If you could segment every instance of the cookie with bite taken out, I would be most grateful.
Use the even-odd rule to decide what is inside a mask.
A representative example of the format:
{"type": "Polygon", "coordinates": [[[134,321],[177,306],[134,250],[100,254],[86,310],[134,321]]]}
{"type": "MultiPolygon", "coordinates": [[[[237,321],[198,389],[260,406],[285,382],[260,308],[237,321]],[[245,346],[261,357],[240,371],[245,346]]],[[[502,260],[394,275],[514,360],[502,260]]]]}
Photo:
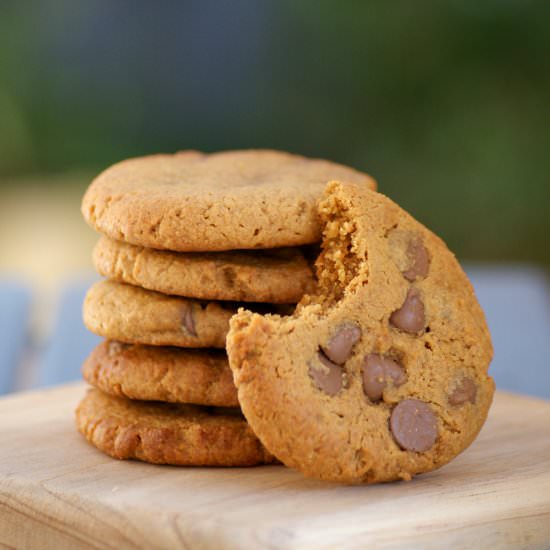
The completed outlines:
{"type": "Polygon", "coordinates": [[[366,483],[404,479],[435,469],[449,462],[472,443],[487,417],[495,386],[487,372],[492,356],[492,345],[486,322],[468,278],[442,240],[383,195],[354,184],[330,182],[318,207],[323,229],[323,250],[316,263],[319,285],[315,294],[303,297],[293,316],[260,315],[242,309],[231,319],[227,348],[241,407],[251,427],[267,449],[288,466],[315,478],[350,483],[366,483]]]}

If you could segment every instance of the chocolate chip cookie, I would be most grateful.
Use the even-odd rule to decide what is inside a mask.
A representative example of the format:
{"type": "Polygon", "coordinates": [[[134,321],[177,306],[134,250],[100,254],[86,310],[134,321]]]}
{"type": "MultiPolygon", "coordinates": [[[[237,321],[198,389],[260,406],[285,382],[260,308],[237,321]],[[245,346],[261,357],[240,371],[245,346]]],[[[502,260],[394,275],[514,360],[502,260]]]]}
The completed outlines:
{"type": "Polygon", "coordinates": [[[333,182],[328,185],[318,207],[323,226],[323,250],[317,262],[318,292],[303,299],[292,317],[264,316],[241,310],[232,318],[227,348],[241,407],[254,432],[271,452],[285,464],[313,477],[350,483],[364,483],[402,479],[440,467],[468,447],[483,426],[495,387],[487,372],[492,356],[492,345],[485,319],[468,279],[445,243],[385,196],[360,186],[333,182]]]}
{"type": "Polygon", "coordinates": [[[84,322],[89,330],[103,337],[127,343],[204,348],[202,347],[224,348],[226,335],[230,318],[237,309],[229,305],[212,302],[206,303],[191,299],[169,296],[131,285],[105,280],[97,283],[90,288],[85,299],[83,311],[84,322]]]}
{"type": "Polygon", "coordinates": [[[179,251],[211,251],[295,246],[319,241],[320,227],[315,204],[327,182],[332,179],[352,182],[366,188],[375,188],[375,182],[367,175],[336,163],[268,150],[250,150],[204,154],[192,150],[171,155],[157,155],[127,160],[114,165],[98,176],[88,189],[83,199],[82,212],[86,220],[94,229],[115,239],[146,247],[179,251]]]}
{"type": "Polygon", "coordinates": [[[149,346],[124,344],[116,341],[105,341],[96,347],[85,361],[82,369],[84,380],[108,394],[139,400],[194,404],[223,407],[239,407],[237,393],[225,351],[217,350],[195,350],[172,347],[149,346]]]}
{"type": "MultiPolygon", "coordinates": [[[[239,302],[209,302],[175,296],[170,296],[131,285],[107,280],[103,280],[95,284],[89,289],[85,298],[83,310],[83,320],[89,330],[108,339],[129,343],[190,348],[224,348],[230,318],[238,309],[239,302]]],[[[294,305],[253,303],[248,305],[257,312],[289,314],[294,310],[294,305]]]]}
{"type": "Polygon", "coordinates": [[[107,395],[96,389],[91,389],[76,409],[76,421],[78,429],[89,442],[108,455],[120,459],[135,459],[156,464],[204,466],[250,466],[274,462],[273,458],[263,447],[237,409],[212,409],[186,405],[132,401],[107,395]]]}
{"type": "Polygon", "coordinates": [[[94,248],[93,259],[97,271],[110,279],[132,284],[163,293],[207,300],[223,300],[296,304],[305,293],[312,290],[315,282],[312,268],[299,248],[270,249],[259,251],[235,251],[211,253],[179,253],[145,248],[102,237],[94,248]]]}

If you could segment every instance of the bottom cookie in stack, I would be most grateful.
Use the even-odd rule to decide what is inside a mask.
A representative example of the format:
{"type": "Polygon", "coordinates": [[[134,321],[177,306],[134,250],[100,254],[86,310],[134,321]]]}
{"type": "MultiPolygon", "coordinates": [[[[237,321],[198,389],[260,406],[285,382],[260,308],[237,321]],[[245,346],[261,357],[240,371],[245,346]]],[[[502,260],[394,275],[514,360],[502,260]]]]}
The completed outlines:
{"type": "Polygon", "coordinates": [[[108,455],[120,459],[136,459],[156,464],[204,466],[251,466],[276,462],[256,437],[238,409],[211,408],[191,405],[135,401],[108,395],[96,389],[90,389],[76,410],[76,422],[79,430],[89,442],[108,455]]]}

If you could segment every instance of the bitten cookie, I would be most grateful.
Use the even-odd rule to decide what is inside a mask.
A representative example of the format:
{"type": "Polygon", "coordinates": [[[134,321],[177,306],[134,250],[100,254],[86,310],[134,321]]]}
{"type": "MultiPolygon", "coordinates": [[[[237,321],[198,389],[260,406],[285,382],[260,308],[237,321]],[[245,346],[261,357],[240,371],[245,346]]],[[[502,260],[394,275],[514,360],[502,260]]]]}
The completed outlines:
{"type": "Polygon", "coordinates": [[[138,402],[106,395],[95,389],[89,391],[76,409],[76,420],[77,428],[89,442],[108,455],[120,459],[135,459],[156,464],[203,466],[250,466],[274,462],[273,458],[262,446],[238,410],[232,409],[213,410],[196,406],[138,402]]]}
{"type": "Polygon", "coordinates": [[[236,312],[236,307],[215,302],[205,303],[191,299],[169,296],[130,285],[105,280],[97,283],[90,288],[85,299],[83,311],[84,323],[90,331],[107,338],[127,343],[204,348],[205,347],[224,348],[230,317],[236,312]]]}
{"type": "Polygon", "coordinates": [[[465,273],[442,241],[386,197],[356,185],[333,182],[328,185],[318,209],[324,225],[323,251],[317,262],[318,294],[304,298],[292,317],[263,316],[242,310],[232,318],[227,348],[241,407],[250,425],[267,449],[287,465],[313,477],[350,483],[364,483],[402,479],[440,467],[466,448],[474,439],[485,421],[495,387],[487,372],[493,351],[484,316],[465,273]]]}
{"type": "Polygon", "coordinates": [[[95,348],[83,364],[82,369],[84,380],[108,394],[137,400],[185,403],[223,407],[239,407],[237,392],[225,352],[216,350],[190,350],[172,347],[161,347],[125,344],[115,341],[104,341],[95,348]]]}
{"type": "Polygon", "coordinates": [[[111,167],[97,177],[87,191],[83,199],[82,212],[86,220],[94,229],[115,239],[146,247],[179,251],[210,251],[294,246],[317,242],[320,237],[320,226],[315,206],[325,184],[332,179],[353,182],[365,187],[375,188],[375,182],[367,175],[347,167],[320,159],[310,159],[281,152],[265,150],[250,150],[206,154],[190,151],[169,155],[158,155],[126,160],[111,167]]]}
{"type": "Polygon", "coordinates": [[[179,253],[145,248],[102,237],[94,248],[93,261],[98,272],[109,279],[132,284],[167,294],[183,296],[206,300],[223,300],[278,303],[297,303],[305,293],[312,291],[315,283],[312,269],[299,248],[291,248],[256,251],[237,251],[210,253],[179,253]]]}

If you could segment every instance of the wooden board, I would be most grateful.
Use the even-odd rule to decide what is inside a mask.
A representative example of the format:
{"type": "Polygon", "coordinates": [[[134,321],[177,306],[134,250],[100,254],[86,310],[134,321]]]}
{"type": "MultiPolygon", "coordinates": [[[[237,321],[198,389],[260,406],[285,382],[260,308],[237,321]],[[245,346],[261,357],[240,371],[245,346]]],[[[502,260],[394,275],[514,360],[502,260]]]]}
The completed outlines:
{"type": "Polygon", "coordinates": [[[112,460],[88,445],[73,427],[73,410],[85,387],[80,384],[34,393],[20,394],[0,400],[0,546],[23,548],[209,548],[387,548],[550,548],[550,402],[501,393],[496,396],[488,423],[472,447],[446,467],[408,482],[371,486],[346,487],[309,480],[294,471],[278,466],[238,469],[175,468],[112,460]]]}

